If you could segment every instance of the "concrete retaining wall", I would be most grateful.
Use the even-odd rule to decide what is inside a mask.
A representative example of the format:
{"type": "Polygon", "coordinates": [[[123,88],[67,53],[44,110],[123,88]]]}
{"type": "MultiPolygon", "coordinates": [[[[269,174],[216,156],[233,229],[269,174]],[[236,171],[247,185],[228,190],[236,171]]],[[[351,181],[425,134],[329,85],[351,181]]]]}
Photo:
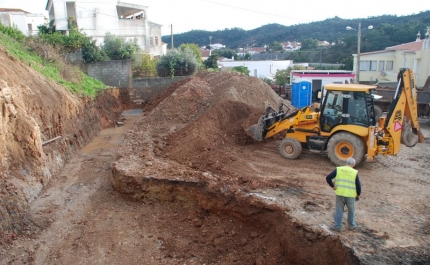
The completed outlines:
{"type": "Polygon", "coordinates": [[[169,77],[132,78],[132,64],[131,60],[119,60],[105,61],[85,64],[83,61],[81,52],[74,53],[68,53],[65,58],[68,62],[78,66],[91,77],[97,79],[110,86],[114,86],[120,88],[129,88],[131,100],[138,104],[141,104],[145,102],[166,90],[172,83],[190,77],[188,76],[178,76],[173,78],[169,77]]]}
{"type": "Polygon", "coordinates": [[[141,104],[145,102],[154,97],[160,93],[164,92],[171,84],[175,82],[190,77],[188,76],[181,76],[172,78],[170,77],[164,77],[142,78],[138,78],[132,79],[133,81],[132,85],[130,89],[130,97],[136,104],[141,104]]]}
{"type": "Polygon", "coordinates": [[[121,88],[130,88],[132,85],[132,81],[131,60],[113,60],[111,61],[103,61],[87,64],[86,65],[88,75],[96,79],[101,80],[104,84],[121,88]]]}

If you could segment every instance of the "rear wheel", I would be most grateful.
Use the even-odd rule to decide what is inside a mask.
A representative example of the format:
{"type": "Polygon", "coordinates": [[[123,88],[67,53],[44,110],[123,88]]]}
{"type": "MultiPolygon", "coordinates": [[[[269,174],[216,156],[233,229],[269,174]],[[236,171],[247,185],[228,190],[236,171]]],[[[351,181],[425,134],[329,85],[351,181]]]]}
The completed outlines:
{"type": "Polygon", "coordinates": [[[346,164],[346,160],[351,157],[355,159],[357,165],[363,161],[365,153],[365,148],[361,139],[357,136],[353,134],[346,132],[339,132],[331,137],[329,141],[327,146],[328,156],[332,162],[337,166],[342,166],[346,164]]]}
{"type": "Polygon", "coordinates": [[[300,142],[297,140],[293,138],[286,138],[281,141],[279,148],[279,151],[282,157],[289,159],[295,159],[299,157],[302,151],[302,147],[300,142]]]}

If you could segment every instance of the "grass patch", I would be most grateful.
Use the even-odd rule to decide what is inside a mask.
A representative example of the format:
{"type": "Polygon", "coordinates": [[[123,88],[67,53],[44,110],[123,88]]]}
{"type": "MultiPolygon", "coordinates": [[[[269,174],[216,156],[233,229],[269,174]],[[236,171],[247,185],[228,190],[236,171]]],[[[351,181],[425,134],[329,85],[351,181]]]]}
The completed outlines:
{"type": "MultiPolygon", "coordinates": [[[[52,62],[45,60],[40,56],[34,52],[23,42],[19,42],[0,31],[0,45],[2,45],[10,55],[20,60],[29,64],[34,69],[52,81],[56,82],[76,93],[83,96],[95,97],[99,91],[108,87],[100,81],[90,77],[74,66],[65,64],[65,63],[58,60],[52,62]],[[68,76],[74,81],[67,80],[63,77],[64,75],[68,76]]],[[[52,53],[52,50],[48,51],[52,53]]]]}

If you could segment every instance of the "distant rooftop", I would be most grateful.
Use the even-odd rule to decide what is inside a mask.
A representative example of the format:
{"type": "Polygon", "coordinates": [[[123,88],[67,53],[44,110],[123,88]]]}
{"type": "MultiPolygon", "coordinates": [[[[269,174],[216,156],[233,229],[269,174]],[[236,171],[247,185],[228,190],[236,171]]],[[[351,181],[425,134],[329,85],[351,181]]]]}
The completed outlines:
{"type": "Polygon", "coordinates": [[[31,13],[26,11],[25,11],[21,9],[11,8],[0,8],[0,12],[23,12],[29,14],[31,13]]]}

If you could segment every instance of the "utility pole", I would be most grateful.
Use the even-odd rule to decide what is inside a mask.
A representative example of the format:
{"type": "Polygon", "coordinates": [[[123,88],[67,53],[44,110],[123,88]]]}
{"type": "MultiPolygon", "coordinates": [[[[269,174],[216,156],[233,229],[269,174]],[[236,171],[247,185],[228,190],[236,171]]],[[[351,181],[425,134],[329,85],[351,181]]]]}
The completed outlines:
{"type": "Polygon", "coordinates": [[[360,70],[359,68],[360,64],[360,55],[361,37],[361,20],[358,25],[358,38],[357,53],[356,70],[356,76],[357,84],[359,84],[359,80],[360,70]]]}
{"type": "Polygon", "coordinates": [[[173,24],[171,24],[171,49],[175,48],[174,47],[173,36],[173,24]]]}
{"type": "MultiPolygon", "coordinates": [[[[358,25],[358,30],[353,28],[349,26],[346,27],[346,30],[357,30],[358,34],[357,54],[356,67],[356,83],[359,84],[360,76],[360,68],[359,70],[360,64],[360,56],[361,38],[361,30],[362,32],[361,25],[361,20],[358,25]]],[[[373,26],[371,25],[366,28],[362,30],[369,29],[369,30],[373,29],[373,26]]]]}

